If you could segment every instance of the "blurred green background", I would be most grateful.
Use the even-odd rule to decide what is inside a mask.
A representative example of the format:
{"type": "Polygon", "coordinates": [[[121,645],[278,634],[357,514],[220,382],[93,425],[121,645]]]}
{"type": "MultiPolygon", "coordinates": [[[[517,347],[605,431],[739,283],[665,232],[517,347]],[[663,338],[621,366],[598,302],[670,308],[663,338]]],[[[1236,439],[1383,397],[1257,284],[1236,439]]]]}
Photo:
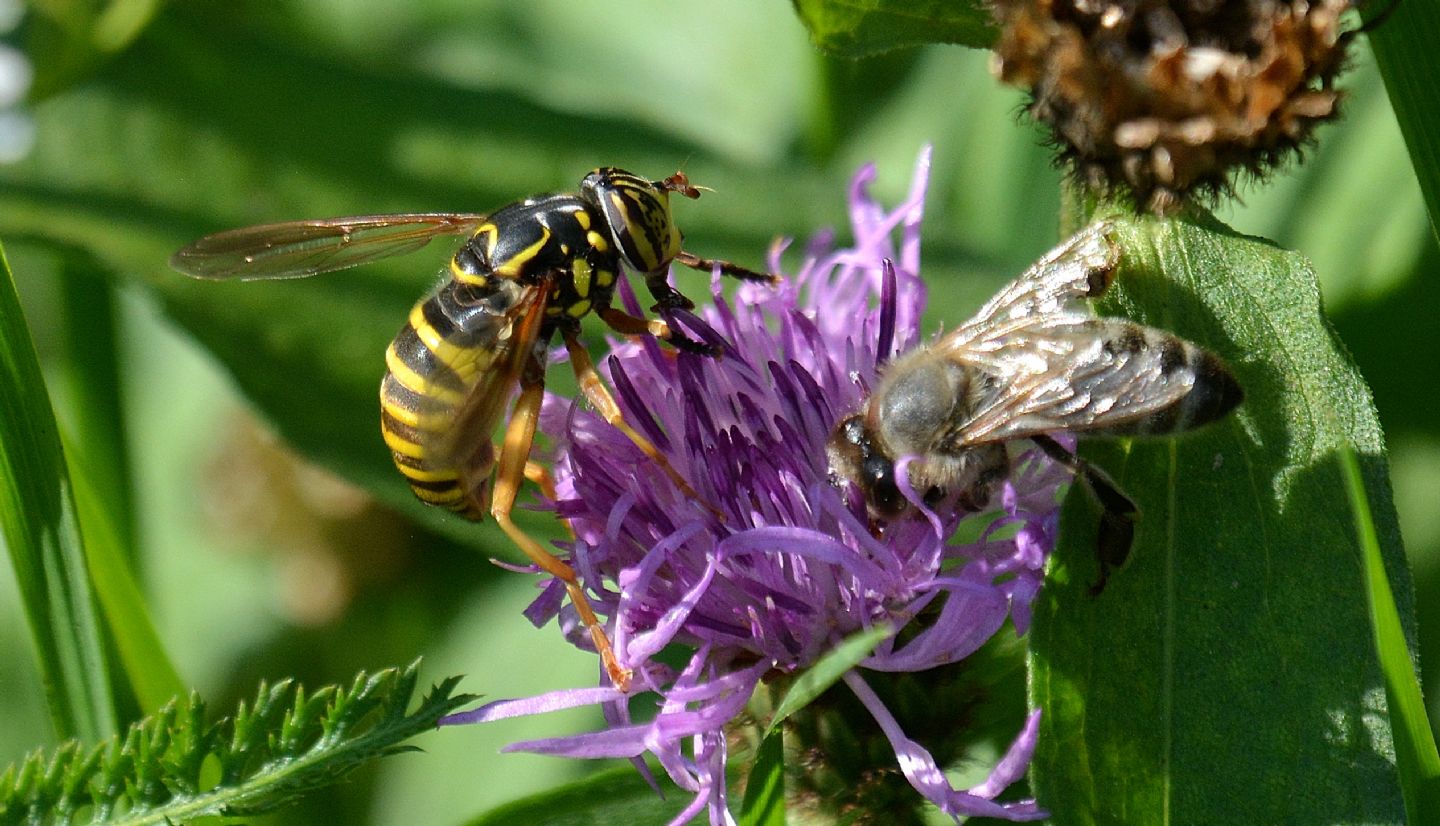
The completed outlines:
{"type": "MultiPolygon", "coordinates": [[[[468,674],[461,689],[501,698],[592,682],[594,661],[518,615],[533,594],[533,579],[501,573],[486,557],[518,558],[496,531],[421,511],[388,465],[374,410],[384,345],[443,264],[441,245],[406,258],[301,283],[194,284],[166,268],[169,253],[204,232],[265,221],[359,213],[488,209],[532,192],[572,188],[590,167],[614,163],[658,178],[678,168],[716,192],[676,208],[690,250],[758,265],[773,238],[844,226],[846,184],[859,163],[877,162],[882,201],[900,197],[922,144],[936,146],[924,252],[932,329],[954,324],[1056,239],[1059,174],[1019,112],[1023,96],[992,81],[983,52],[935,47],[852,63],[818,55],[787,3],[721,4],[668,0],[616,4],[274,0],[250,3],[36,4],[5,38],[33,64],[32,98],[4,115],[33,123],[33,144],[12,143],[17,158],[0,166],[0,230],[66,432],[124,514],[157,625],[184,677],[221,709],[265,679],[293,675],[317,685],[425,655],[428,675],[468,674]],[[287,451],[277,433],[303,446],[316,465],[287,451]],[[247,395],[271,417],[261,424],[247,395]]],[[[1389,442],[1396,504],[1416,577],[1422,652],[1432,720],[1440,706],[1440,420],[1432,405],[1440,374],[1440,255],[1383,88],[1361,37],[1342,123],[1324,128],[1304,166],[1242,190],[1244,202],[1219,211],[1228,224],[1309,254],[1321,276],[1328,313],[1372,386],[1389,442]]],[[[284,822],[451,822],[601,766],[527,755],[495,756],[505,742],[598,726],[598,715],[578,712],[435,733],[417,742],[426,752],[389,759],[278,817],[284,822]]],[[[0,766],[51,739],[27,637],[8,572],[0,586],[0,766]]],[[[681,275],[681,289],[703,296],[705,278],[681,275]]]]}

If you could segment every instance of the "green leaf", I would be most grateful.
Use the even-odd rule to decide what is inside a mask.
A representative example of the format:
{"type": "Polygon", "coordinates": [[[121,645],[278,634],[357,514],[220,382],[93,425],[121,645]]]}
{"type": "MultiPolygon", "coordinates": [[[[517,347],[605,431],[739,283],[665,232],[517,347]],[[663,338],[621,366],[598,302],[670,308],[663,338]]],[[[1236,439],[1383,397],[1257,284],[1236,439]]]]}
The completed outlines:
{"type": "Polygon", "coordinates": [[[1414,166],[1429,212],[1432,230],[1440,238],[1440,86],[1434,82],[1435,71],[1434,46],[1440,39],[1440,4],[1431,2],[1364,3],[1367,15],[1390,14],[1368,36],[1414,166]]]}
{"type": "Polygon", "coordinates": [[[58,736],[97,740],[116,731],[115,700],[107,671],[102,628],[89,577],[71,485],[50,400],[7,261],[0,248],[0,530],[15,573],[35,650],[53,724],[58,736]]]}
{"type": "Polygon", "coordinates": [[[184,693],[186,686],[168,655],[151,620],[143,592],[134,577],[126,547],[120,538],[106,507],[107,499],[99,494],[81,462],[71,462],[70,469],[93,584],[126,675],[144,713],[155,713],[169,700],[184,693]]]}
{"type": "Polygon", "coordinates": [[[252,704],[242,703],[234,716],[210,723],[205,720],[205,703],[196,695],[169,704],[157,714],[131,725],[126,734],[86,748],[71,740],[48,755],[38,751],[0,773],[0,823],[65,824],[78,808],[92,807],[92,822],[134,826],[188,822],[204,816],[253,814],[274,809],[315,788],[333,783],[370,759],[413,750],[403,741],[435,727],[440,717],[473,700],[474,696],[452,694],[459,678],[450,678],[429,690],[414,712],[406,713],[418,681],[419,661],[405,668],[358,675],[349,687],[329,685],[310,695],[291,680],[272,685],[262,683],[252,704]]]}
{"type": "Polygon", "coordinates": [[[878,644],[895,633],[895,629],[887,624],[880,624],[868,629],[851,635],[797,676],[775,709],[763,735],[768,738],[787,717],[808,705],[867,657],[878,644]]]}
{"type": "Polygon", "coordinates": [[[1385,562],[1367,498],[1359,462],[1353,450],[1346,446],[1340,453],[1346,488],[1350,501],[1356,534],[1363,551],[1367,599],[1376,646],[1386,682],[1387,699],[1397,723],[1394,727],[1398,763],[1410,823],[1429,823],[1440,817],[1440,757],[1425,709],[1415,665],[1385,569],[1385,562]]]}
{"type": "Polygon", "coordinates": [[[984,4],[976,2],[953,2],[949,0],[793,0],[798,15],[809,31],[816,46],[834,54],[853,58],[932,43],[949,43],[987,49],[997,36],[990,13],[984,4]]]}
{"type": "Polygon", "coordinates": [[[665,792],[662,798],[632,766],[600,772],[584,780],[570,784],[499,807],[467,822],[469,826],[530,826],[541,823],[551,826],[588,826],[592,824],[663,823],[673,818],[692,801],[693,793],[678,789],[663,776],[659,779],[665,792]]]}
{"type": "Polygon", "coordinates": [[[1210,219],[1121,221],[1122,269],[1102,311],[1129,316],[1172,331],[1226,357],[1247,394],[1233,418],[1182,438],[1084,444],[1082,451],[1135,497],[1144,511],[1127,566],[1112,575],[1103,595],[1087,593],[1097,576],[1094,508],[1079,494],[1068,497],[1050,577],[1036,604],[1031,656],[1033,702],[1045,710],[1031,779],[1040,803],[1062,823],[1150,822],[1233,823],[1239,806],[1246,822],[1401,822],[1404,815],[1383,681],[1370,635],[1360,557],[1338,464],[1340,449],[1351,443],[1361,452],[1367,498],[1374,505],[1385,564],[1406,617],[1414,608],[1387,480],[1381,435],[1368,391],[1322,315],[1314,274],[1305,259],[1258,239],[1242,237],[1210,219]]]}
{"type": "Polygon", "coordinates": [[[748,777],[739,819],[740,826],[786,826],[783,731],[773,731],[762,738],[755,760],[748,777]]]}

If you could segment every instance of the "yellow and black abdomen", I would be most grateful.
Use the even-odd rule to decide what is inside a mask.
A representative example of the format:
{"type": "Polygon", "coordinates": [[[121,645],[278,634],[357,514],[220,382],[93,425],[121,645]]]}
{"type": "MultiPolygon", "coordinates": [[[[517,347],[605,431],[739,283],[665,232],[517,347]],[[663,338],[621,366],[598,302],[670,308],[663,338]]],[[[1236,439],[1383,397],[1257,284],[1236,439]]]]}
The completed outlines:
{"type": "Polygon", "coordinates": [[[387,372],[381,384],[382,431],[395,463],[417,497],[428,504],[444,507],[472,519],[482,518],[488,501],[487,482],[495,458],[490,434],[502,414],[513,385],[510,367],[517,357],[506,344],[516,308],[525,292],[516,282],[492,278],[482,286],[453,280],[413,307],[408,320],[386,351],[387,372]]]}

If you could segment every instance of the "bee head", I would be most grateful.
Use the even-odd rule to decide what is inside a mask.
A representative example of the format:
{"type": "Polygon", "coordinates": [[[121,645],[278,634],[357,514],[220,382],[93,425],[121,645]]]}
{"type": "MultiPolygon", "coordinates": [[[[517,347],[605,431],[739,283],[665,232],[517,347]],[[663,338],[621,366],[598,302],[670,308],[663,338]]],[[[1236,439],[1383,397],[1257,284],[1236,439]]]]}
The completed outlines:
{"type": "Polygon", "coordinates": [[[841,420],[835,428],[827,444],[830,483],[840,488],[847,482],[855,484],[863,494],[868,508],[872,515],[883,518],[893,518],[904,512],[908,503],[896,484],[894,460],[877,444],[863,414],[854,414],[841,420]]]}

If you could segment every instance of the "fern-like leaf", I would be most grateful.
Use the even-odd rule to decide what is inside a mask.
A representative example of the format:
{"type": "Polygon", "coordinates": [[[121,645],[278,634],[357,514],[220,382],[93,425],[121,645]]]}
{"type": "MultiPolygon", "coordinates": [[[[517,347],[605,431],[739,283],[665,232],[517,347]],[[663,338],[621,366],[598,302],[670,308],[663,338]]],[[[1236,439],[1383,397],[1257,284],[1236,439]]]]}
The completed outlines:
{"type": "Polygon", "coordinates": [[[136,825],[189,822],[201,816],[251,814],[273,809],[336,780],[368,760],[414,749],[402,741],[435,726],[439,718],[472,701],[474,696],[452,694],[460,678],[448,678],[428,691],[414,712],[407,713],[418,679],[419,660],[404,668],[359,674],[349,686],[331,685],[312,693],[290,680],[260,686],[252,703],[241,702],[234,715],[207,724],[204,701],[196,694],[173,701],[154,715],[133,724],[124,735],[89,747],[70,741],[46,753],[38,750],[0,773],[0,825],[59,826],[75,823],[136,825]]]}

